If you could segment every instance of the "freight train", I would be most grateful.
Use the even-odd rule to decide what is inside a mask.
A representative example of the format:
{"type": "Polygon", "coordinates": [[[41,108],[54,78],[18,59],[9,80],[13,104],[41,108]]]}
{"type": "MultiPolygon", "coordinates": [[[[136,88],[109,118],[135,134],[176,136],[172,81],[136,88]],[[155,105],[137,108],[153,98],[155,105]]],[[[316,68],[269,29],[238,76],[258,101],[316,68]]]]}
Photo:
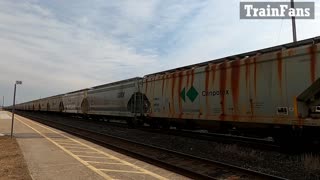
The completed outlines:
{"type": "Polygon", "coordinates": [[[27,102],[16,105],[16,109],[28,111],[41,111],[80,114],[95,117],[109,117],[125,119],[132,124],[148,124],[155,127],[167,127],[174,126],[178,128],[203,128],[212,131],[236,131],[274,137],[283,140],[300,138],[307,139],[319,139],[320,135],[320,50],[320,36],[305,40],[227,57],[147,75],[68,93],[27,102]]]}

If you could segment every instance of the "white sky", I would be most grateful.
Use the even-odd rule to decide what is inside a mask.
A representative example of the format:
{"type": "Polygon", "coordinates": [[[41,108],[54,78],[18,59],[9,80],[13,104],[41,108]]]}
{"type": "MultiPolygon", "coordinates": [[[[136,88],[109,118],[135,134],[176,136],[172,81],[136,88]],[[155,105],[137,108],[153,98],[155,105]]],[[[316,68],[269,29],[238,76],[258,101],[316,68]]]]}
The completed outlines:
{"type": "MultiPolygon", "coordinates": [[[[24,85],[18,86],[17,95],[17,103],[71,91],[155,72],[205,61],[213,59],[282,44],[292,41],[291,26],[291,20],[239,20],[239,0],[229,0],[200,1],[192,0],[61,0],[0,0],[0,73],[0,97],[5,95],[5,105],[12,104],[13,88],[15,80],[22,80],[24,85]]],[[[297,28],[298,40],[314,37],[320,35],[320,1],[316,0],[316,18],[312,20],[297,20],[297,28]]]]}

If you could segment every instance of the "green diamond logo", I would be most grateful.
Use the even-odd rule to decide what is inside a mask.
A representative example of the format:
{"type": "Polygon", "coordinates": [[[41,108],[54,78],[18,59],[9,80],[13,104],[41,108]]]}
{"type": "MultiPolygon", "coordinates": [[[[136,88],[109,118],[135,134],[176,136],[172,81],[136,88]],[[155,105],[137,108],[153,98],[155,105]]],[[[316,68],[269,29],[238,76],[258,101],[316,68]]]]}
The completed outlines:
{"type": "Polygon", "coordinates": [[[191,88],[188,90],[187,95],[187,96],[191,101],[192,102],[195,100],[198,95],[198,93],[194,87],[192,85],[191,88]]]}
{"type": "Polygon", "coordinates": [[[185,103],[185,88],[183,88],[182,92],[181,90],[180,96],[183,100],[185,103]]]}

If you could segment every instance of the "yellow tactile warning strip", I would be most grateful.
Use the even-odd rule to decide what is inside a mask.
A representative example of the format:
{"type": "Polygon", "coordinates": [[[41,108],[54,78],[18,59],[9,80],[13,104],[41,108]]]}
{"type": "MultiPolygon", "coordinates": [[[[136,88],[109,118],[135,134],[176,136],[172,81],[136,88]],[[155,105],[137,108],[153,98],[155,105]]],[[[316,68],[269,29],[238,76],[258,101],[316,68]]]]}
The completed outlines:
{"type": "Polygon", "coordinates": [[[118,158],[112,155],[90,146],[81,142],[77,140],[45,126],[22,117],[17,117],[15,118],[23,124],[30,128],[49,141],[80,162],[90,169],[106,179],[113,179],[107,172],[120,173],[143,174],[152,176],[154,178],[163,180],[168,178],[163,177],[159,175],[137,166],[126,161],[118,158]],[[108,168],[109,169],[103,168],[99,168],[95,167],[96,164],[117,165],[122,165],[130,168],[130,170],[123,170],[108,168]],[[49,137],[35,128],[35,127],[30,125],[30,123],[37,126],[48,130],[56,134],[61,136],[59,137],[49,137]],[[86,154],[80,154],[84,152],[86,154]],[[91,160],[86,160],[88,158],[91,160]],[[29,122],[27,123],[23,121],[29,122]]]}

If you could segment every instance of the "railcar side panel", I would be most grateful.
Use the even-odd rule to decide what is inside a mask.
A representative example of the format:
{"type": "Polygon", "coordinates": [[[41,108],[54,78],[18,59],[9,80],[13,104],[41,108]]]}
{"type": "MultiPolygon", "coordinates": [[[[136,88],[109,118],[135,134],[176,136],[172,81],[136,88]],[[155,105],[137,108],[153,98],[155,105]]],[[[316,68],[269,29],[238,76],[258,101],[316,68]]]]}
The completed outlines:
{"type": "MultiPolygon", "coordinates": [[[[104,85],[100,87],[90,89],[88,92],[88,96],[87,98],[88,102],[87,113],[90,114],[101,115],[118,116],[135,117],[135,111],[134,109],[138,101],[133,98],[140,98],[136,95],[139,91],[139,80],[142,78],[135,78],[133,79],[127,80],[113,83],[104,85]]],[[[86,107],[82,108],[86,110],[86,107]]]]}
{"type": "Polygon", "coordinates": [[[81,104],[83,100],[83,99],[87,97],[87,90],[82,90],[77,92],[65,94],[62,98],[63,106],[64,107],[62,111],[68,113],[83,113],[81,109],[81,104]]]}
{"type": "Polygon", "coordinates": [[[57,95],[59,96],[55,96],[48,98],[47,107],[47,111],[55,112],[59,112],[63,111],[63,106],[62,108],[63,104],[62,99],[63,95],[57,95]]]}
{"type": "Polygon", "coordinates": [[[182,69],[178,69],[174,72],[158,74],[145,77],[142,89],[151,103],[149,111],[149,117],[169,118],[177,120],[181,119],[221,121],[272,124],[299,125],[317,126],[320,125],[316,110],[320,103],[320,79],[317,85],[320,67],[319,56],[320,51],[319,44],[316,45],[309,45],[262,54],[257,54],[253,56],[240,59],[226,60],[215,64],[213,63],[198,67],[194,67],[186,70],[182,69]]]}
{"type": "Polygon", "coordinates": [[[48,98],[43,98],[45,99],[40,99],[39,102],[40,107],[40,111],[48,111],[47,108],[47,106],[48,98]]]}

